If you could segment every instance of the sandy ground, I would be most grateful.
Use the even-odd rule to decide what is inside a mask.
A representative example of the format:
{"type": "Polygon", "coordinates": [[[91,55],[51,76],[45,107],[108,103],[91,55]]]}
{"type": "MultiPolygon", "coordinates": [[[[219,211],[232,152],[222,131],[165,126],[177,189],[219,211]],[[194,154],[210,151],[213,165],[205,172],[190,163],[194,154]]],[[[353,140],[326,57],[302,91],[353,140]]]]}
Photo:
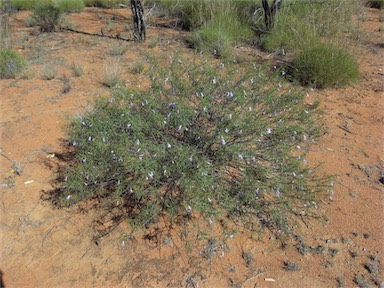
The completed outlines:
{"type": "MultiPolygon", "coordinates": [[[[55,209],[46,201],[42,200],[43,191],[51,190],[58,159],[54,154],[62,148],[63,128],[69,118],[82,113],[94,98],[108,95],[111,91],[101,84],[106,67],[119,66],[122,77],[130,85],[145,85],[144,76],[132,73],[132,67],[143,60],[146,52],[152,55],[169,54],[178,49],[186,54],[192,54],[183,41],[183,33],[169,28],[150,27],[148,33],[149,39],[144,43],[127,42],[68,32],[45,34],[35,33],[36,28],[28,28],[24,23],[29,14],[25,12],[12,15],[10,22],[13,44],[31,63],[29,71],[19,79],[0,80],[1,148],[4,155],[0,157],[1,172],[0,209],[0,273],[4,287],[358,287],[379,287],[384,279],[382,261],[384,246],[383,219],[383,184],[379,180],[384,168],[384,100],[383,96],[384,76],[384,51],[383,22],[379,22],[379,10],[367,9],[367,16],[362,24],[366,37],[357,54],[362,77],[357,84],[349,88],[308,91],[308,103],[318,98],[327,132],[311,149],[307,159],[311,165],[321,164],[319,170],[334,175],[333,197],[322,203],[319,210],[328,216],[327,222],[313,221],[299,227],[303,245],[281,248],[281,243],[267,234],[253,236],[246,231],[219,237],[216,254],[209,260],[201,252],[207,244],[207,239],[196,237],[205,227],[202,221],[183,227],[162,227],[152,233],[132,232],[126,223],[122,223],[106,236],[94,241],[96,234],[93,220],[97,211],[76,208],[55,209]],[[72,70],[73,62],[85,69],[83,75],[75,78],[72,70]],[[119,58],[109,54],[120,47],[126,47],[125,55],[119,58]],[[290,271],[282,267],[286,261],[297,264],[297,271],[290,271]],[[22,170],[18,176],[11,171],[15,162],[22,170]],[[54,79],[47,80],[47,74],[54,74],[54,79]],[[253,260],[245,263],[246,254],[253,260]]],[[[130,37],[123,24],[131,20],[125,10],[88,9],[84,12],[69,17],[78,30],[115,35],[119,31],[122,37],[130,37]]]]}

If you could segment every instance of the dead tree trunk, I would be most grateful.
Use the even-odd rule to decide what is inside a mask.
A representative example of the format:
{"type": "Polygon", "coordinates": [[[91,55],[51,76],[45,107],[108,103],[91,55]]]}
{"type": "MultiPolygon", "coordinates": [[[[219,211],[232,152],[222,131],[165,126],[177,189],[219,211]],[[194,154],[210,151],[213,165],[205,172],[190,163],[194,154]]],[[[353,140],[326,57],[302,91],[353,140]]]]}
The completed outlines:
{"type": "Polygon", "coordinates": [[[144,20],[144,13],[142,4],[141,0],[132,0],[130,1],[131,5],[131,9],[133,17],[135,38],[140,41],[145,41],[146,37],[146,30],[144,20]]]}
{"type": "Polygon", "coordinates": [[[268,0],[262,0],[262,4],[264,12],[265,18],[265,22],[266,30],[268,31],[272,28],[274,20],[277,10],[281,8],[281,5],[283,0],[273,0],[271,7],[268,2],[268,0]]]}

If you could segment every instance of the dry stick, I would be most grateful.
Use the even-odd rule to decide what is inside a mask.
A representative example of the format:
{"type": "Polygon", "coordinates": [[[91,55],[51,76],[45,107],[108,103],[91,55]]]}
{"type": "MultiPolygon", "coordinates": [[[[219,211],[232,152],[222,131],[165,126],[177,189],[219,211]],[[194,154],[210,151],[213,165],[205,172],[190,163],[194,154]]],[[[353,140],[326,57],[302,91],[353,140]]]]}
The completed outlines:
{"type": "Polygon", "coordinates": [[[352,132],[348,129],[340,125],[337,125],[337,127],[351,134],[355,134],[352,132]]]}
{"type": "Polygon", "coordinates": [[[94,36],[101,37],[118,40],[127,41],[127,42],[134,41],[133,39],[128,39],[120,37],[120,34],[118,34],[114,36],[107,35],[101,34],[91,33],[83,31],[80,31],[69,28],[61,28],[61,31],[68,31],[79,34],[94,36]]]}
{"type": "Polygon", "coordinates": [[[120,217],[120,219],[118,219],[118,221],[109,227],[108,227],[104,230],[102,230],[96,231],[100,234],[98,235],[93,237],[92,241],[97,245],[98,245],[98,241],[99,239],[104,237],[108,235],[114,230],[124,221],[124,217],[120,217]]]}

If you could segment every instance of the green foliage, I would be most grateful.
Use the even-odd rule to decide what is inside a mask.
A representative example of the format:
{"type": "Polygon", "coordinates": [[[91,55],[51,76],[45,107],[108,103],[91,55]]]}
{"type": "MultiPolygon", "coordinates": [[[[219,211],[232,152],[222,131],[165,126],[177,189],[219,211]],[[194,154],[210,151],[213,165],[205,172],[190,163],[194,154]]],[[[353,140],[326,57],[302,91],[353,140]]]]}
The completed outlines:
{"type": "Polygon", "coordinates": [[[11,5],[14,9],[19,10],[31,10],[37,2],[39,0],[11,0],[11,5]]]}
{"type": "Polygon", "coordinates": [[[204,0],[198,1],[180,0],[176,1],[166,0],[162,0],[156,3],[165,11],[171,15],[178,18],[178,24],[184,29],[197,31],[189,38],[198,50],[212,53],[216,56],[226,58],[230,57],[232,53],[232,47],[241,40],[252,37],[253,33],[251,29],[251,11],[255,1],[249,0],[232,1],[228,0],[204,0]]]}
{"type": "Polygon", "coordinates": [[[235,13],[241,21],[246,22],[252,18],[256,8],[260,6],[260,1],[256,0],[239,0],[235,1],[227,0],[201,0],[197,1],[181,0],[152,0],[154,1],[149,1],[157,4],[164,13],[178,18],[178,24],[183,28],[187,30],[194,30],[200,28],[205,25],[218,15],[220,16],[224,13],[235,13]]]}
{"type": "Polygon", "coordinates": [[[245,25],[240,20],[234,12],[227,12],[215,17],[198,31],[193,34],[190,40],[198,50],[211,53],[220,58],[230,58],[232,54],[232,47],[237,43],[245,38],[250,38],[253,34],[251,30],[245,25]]]}
{"type": "Polygon", "coordinates": [[[361,7],[358,1],[340,0],[331,0],[311,5],[301,4],[291,0],[290,5],[286,4],[280,9],[276,15],[272,31],[263,37],[263,45],[267,50],[274,51],[283,49],[287,51],[295,52],[302,49],[308,45],[321,38],[333,39],[341,44],[349,33],[356,33],[352,21],[352,16],[357,15],[361,7]]]}
{"type": "Polygon", "coordinates": [[[315,44],[304,49],[294,60],[292,65],[293,67],[293,77],[302,84],[320,88],[336,86],[341,86],[352,83],[358,79],[359,75],[358,65],[350,54],[343,50],[327,44],[315,44]]]}
{"type": "Polygon", "coordinates": [[[56,0],[58,3],[58,5],[62,11],[67,12],[82,12],[85,6],[84,0],[56,0]]]}
{"type": "Polygon", "coordinates": [[[21,72],[22,72],[27,65],[26,61],[25,61],[21,55],[14,51],[10,49],[0,49],[0,79],[13,78],[14,78],[21,72]]]}
{"type": "Polygon", "coordinates": [[[306,181],[312,177],[302,165],[302,158],[291,150],[316,135],[317,129],[303,103],[301,94],[294,92],[280,94],[276,90],[264,88],[270,83],[263,68],[241,72],[238,66],[228,67],[189,63],[178,57],[160,68],[154,63],[148,73],[152,83],[150,88],[144,92],[118,88],[109,99],[99,99],[91,111],[73,120],[68,128],[69,140],[74,150],[74,160],[62,176],[62,203],[69,205],[86,199],[98,198],[110,212],[116,207],[125,211],[125,216],[139,226],[146,226],[165,214],[176,217],[190,215],[192,210],[205,214],[241,220],[245,227],[258,226],[257,220],[270,229],[289,231],[289,213],[298,214],[316,204],[316,190],[306,181]]]}
{"type": "MultiPolygon", "coordinates": [[[[58,6],[64,12],[79,12],[83,10],[85,6],[84,0],[52,0],[51,2],[58,6]]],[[[41,5],[42,0],[10,0],[11,5],[14,9],[21,10],[34,10],[36,5],[41,5]]],[[[44,0],[43,0],[43,2],[49,2],[44,0]]]]}
{"type": "Polygon", "coordinates": [[[217,0],[205,0],[197,1],[179,0],[175,1],[171,0],[162,0],[158,1],[153,1],[157,4],[167,13],[171,16],[178,18],[178,25],[187,30],[193,30],[202,26],[210,21],[215,12],[222,10],[223,6],[228,4],[228,1],[225,0],[221,1],[217,0]]]}
{"type": "Polygon", "coordinates": [[[129,4],[129,0],[85,0],[85,5],[89,7],[93,7],[110,8],[118,8],[119,6],[119,4],[123,4],[127,5],[129,4]]]}
{"type": "Polygon", "coordinates": [[[55,30],[58,25],[61,18],[64,13],[64,11],[57,1],[53,0],[38,0],[32,9],[33,17],[37,22],[42,32],[51,32],[55,30]]]}

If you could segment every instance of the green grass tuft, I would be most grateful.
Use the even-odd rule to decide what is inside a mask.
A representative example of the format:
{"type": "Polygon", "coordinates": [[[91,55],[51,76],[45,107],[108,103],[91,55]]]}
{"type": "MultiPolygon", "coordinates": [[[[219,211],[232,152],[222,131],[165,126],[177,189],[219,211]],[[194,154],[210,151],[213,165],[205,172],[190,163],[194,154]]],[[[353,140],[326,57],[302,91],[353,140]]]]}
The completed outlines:
{"type": "Polygon", "coordinates": [[[315,44],[304,49],[293,61],[292,66],[292,72],[293,78],[300,82],[302,84],[319,88],[343,86],[355,82],[359,77],[358,65],[350,54],[343,50],[327,44],[315,44]]]}
{"type": "Polygon", "coordinates": [[[202,29],[194,33],[190,38],[191,41],[199,51],[207,52],[211,53],[217,57],[226,59],[231,58],[234,45],[244,39],[252,37],[253,32],[245,25],[240,20],[233,12],[219,14],[212,20],[202,27],[202,29]]]}
{"type": "Polygon", "coordinates": [[[171,15],[178,18],[178,25],[187,30],[195,31],[189,39],[199,51],[209,52],[220,58],[230,58],[232,55],[233,46],[238,43],[248,38],[252,38],[254,34],[251,28],[251,12],[255,1],[244,0],[240,1],[220,0],[204,0],[198,1],[180,0],[176,1],[164,0],[157,2],[161,8],[171,15]]]}
{"type": "Polygon", "coordinates": [[[27,63],[20,54],[10,49],[0,49],[0,79],[14,78],[27,67],[27,63]]]}
{"type": "Polygon", "coordinates": [[[84,70],[83,66],[80,65],[76,63],[72,63],[71,67],[70,67],[73,73],[73,74],[75,77],[79,77],[83,75],[84,71],[84,70]]]}

